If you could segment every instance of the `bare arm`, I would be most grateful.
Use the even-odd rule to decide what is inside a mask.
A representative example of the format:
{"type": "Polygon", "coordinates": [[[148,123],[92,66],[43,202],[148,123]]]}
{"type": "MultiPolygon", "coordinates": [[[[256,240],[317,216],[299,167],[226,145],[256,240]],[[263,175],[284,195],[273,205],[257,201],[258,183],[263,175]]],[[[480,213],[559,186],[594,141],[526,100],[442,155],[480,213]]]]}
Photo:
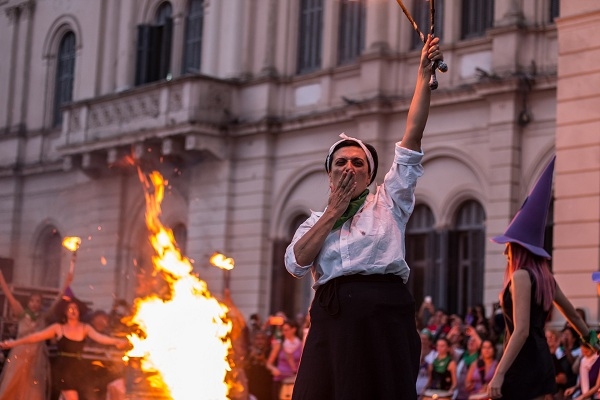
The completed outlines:
{"type": "Polygon", "coordinates": [[[453,359],[448,365],[448,371],[450,372],[451,378],[451,382],[452,382],[451,386],[449,390],[451,392],[455,390],[457,386],[457,382],[456,369],[457,365],[455,361],[453,359]]]}
{"type": "Polygon", "coordinates": [[[465,387],[469,392],[473,389],[474,385],[472,375],[476,369],[477,367],[477,361],[473,361],[475,362],[472,362],[468,369],[467,375],[465,379],[465,387]]]}
{"type": "Polygon", "coordinates": [[[275,367],[274,363],[278,355],[281,348],[281,343],[277,340],[277,344],[273,345],[270,354],[266,363],[266,367],[274,376],[278,376],[279,374],[279,370],[275,367]]]}
{"type": "Polygon", "coordinates": [[[91,325],[85,324],[85,328],[87,336],[88,336],[93,340],[101,344],[109,345],[113,345],[119,347],[125,347],[128,343],[127,339],[113,337],[101,334],[95,330],[91,325]]]}
{"type": "Polygon", "coordinates": [[[328,201],[328,205],[322,216],[316,222],[296,243],[293,248],[297,263],[302,266],[310,265],[315,259],[319,253],[328,235],[336,222],[343,214],[346,210],[350,202],[352,194],[356,185],[354,173],[344,173],[332,189],[328,201]]]}
{"type": "Polygon", "coordinates": [[[500,390],[503,383],[505,374],[512,364],[521,350],[529,334],[530,322],[531,284],[530,278],[528,272],[524,270],[518,270],[514,272],[511,281],[511,294],[513,301],[514,331],[511,335],[503,355],[499,362],[494,376],[488,385],[491,396],[494,398],[500,397],[501,393],[500,390]]]}
{"type": "Polygon", "coordinates": [[[0,347],[4,349],[12,348],[24,344],[28,344],[35,343],[51,339],[57,336],[59,332],[60,326],[59,324],[53,324],[43,330],[39,331],[15,340],[11,340],[5,341],[0,343],[0,347]]]}
{"type": "Polygon", "coordinates": [[[66,276],[63,285],[60,290],[50,307],[48,309],[46,316],[47,319],[54,311],[57,305],[58,305],[62,298],[66,290],[71,284],[73,280],[74,275],[72,271],[69,271],[66,276]]]}
{"type": "Polygon", "coordinates": [[[590,389],[586,392],[581,394],[576,400],[582,400],[595,398],[592,396],[597,393],[600,388],[600,373],[597,378],[595,383],[592,385],[591,381],[590,384],[590,389]]]}
{"type": "Polygon", "coordinates": [[[554,299],[554,304],[557,308],[581,336],[587,338],[589,334],[590,330],[586,324],[576,311],[572,304],[566,297],[560,288],[557,283],[554,299]]]}
{"type": "Polygon", "coordinates": [[[3,275],[0,270],[0,286],[8,301],[11,307],[12,312],[16,316],[20,316],[24,313],[24,309],[20,302],[16,299],[10,290],[3,275]]]}
{"type": "Polygon", "coordinates": [[[430,105],[431,91],[429,87],[429,82],[432,72],[432,61],[444,59],[439,48],[439,38],[432,38],[428,36],[427,40],[422,49],[416,85],[408,113],[406,129],[403,138],[401,142],[401,146],[416,151],[421,151],[421,140],[423,136],[423,132],[428,118],[430,105]]]}

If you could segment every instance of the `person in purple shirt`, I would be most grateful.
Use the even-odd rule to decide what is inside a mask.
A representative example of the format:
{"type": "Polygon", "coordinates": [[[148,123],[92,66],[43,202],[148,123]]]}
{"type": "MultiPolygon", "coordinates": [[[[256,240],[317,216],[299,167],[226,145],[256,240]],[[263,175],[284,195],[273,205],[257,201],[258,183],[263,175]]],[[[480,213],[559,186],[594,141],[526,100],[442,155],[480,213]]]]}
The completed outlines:
{"type": "Polygon", "coordinates": [[[282,389],[282,385],[287,382],[291,383],[296,375],[302,352],[303,344],[298,335],[298,326],[295,321],[287,320],[283,323],[281,330],[283,336],[281,340],[272,340],[272,349],[266,364],[267,369],[273,374],[273,399],[278,400],[282,389]]]}
{"type": "Polygon", "coordinates": [[[415,400],[421,345],[415,322],[415,301],[406,286],[410,271],[405,259],[405,228],[415,204],[414,192],[417,180],[423,173],[421,143],[430,107],[431,90],[428,85],[433,62],[444,59],[437,38],[429,37],[424,45],[419,62],[415,90],[408,113],[405,132],[401,140],[394,145],[394,157],[392,165],[381,184],[371,193],[367,187],[373,183],[377,174],[378,156],[373,146],[345,135],[329,149],[325,162],[330,190],[327,207],[323,212],[314,212],[297,230],[285,256],[286,269],[297,278],[303,277],[310,271],[314,280],[315,297],[310,308],[311,326],[309,330],[293,393],[293,400],[341,400],[366,399],[415,400]]]}

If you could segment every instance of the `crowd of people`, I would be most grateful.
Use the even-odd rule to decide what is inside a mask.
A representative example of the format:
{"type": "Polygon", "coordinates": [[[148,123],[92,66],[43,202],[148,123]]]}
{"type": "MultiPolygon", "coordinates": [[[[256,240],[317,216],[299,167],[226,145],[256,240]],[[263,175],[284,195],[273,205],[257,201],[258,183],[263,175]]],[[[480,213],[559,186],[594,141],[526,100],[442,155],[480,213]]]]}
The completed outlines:
{"type": "MultiPolygon", "coordinates": [[[[434,393],[441,399],[444,395],[453,400],[488,399],[488,386],[494,375],[504,350],[504,323],[502,318],[498,318],[498,304],[494,305],[494,311],[491,316],[486,316],[485,309],[482,305],[472,306],[464,317],[456,314],[449,315],[442,309],[436,308],[432,301],[428,299],[421,304],[417,314],[421,341],[421,355],[419,375],[417,381],[417,392],[421,398],[430,398],[434,393]]],[[[545,338],[552,357],[557,388],[557,392],[552,395],[546,396],[544,400],[575,400],[600,399],[600,358],[595,349],[583,342],[578,333],[570,323],[566,322],[559,330],[549,325],[545,327],[545,338]]],[[[582,320],[587,321],[584,309],[576,308],[582,320]]]]}
{"type": "Polygon", "coordinates": [[[52,304],[44,311],[42,295],[35,293],[31,295],[24,306],[17,300],[0,271],[0,287],[10,306],[12,319],[16,321],[16,331],[4,337],[0,345],[4,359],[0,381],[0,400],[121,400],[125,398],[124,366],[119,358],[107,356],[106,346],[123,349],[129,345],[123,335],[125,328],[120,319],[130,312],[124,300],[116,300],[111,311],[89,310],[87,304],[75,297],[70,287],[73,277],[70,272],[67,276],[65,282],[52,304]]]}
{"type": "Polygon", "coordinates": [[[305,314],[299,314],[294,318],[289,318],[281,311],[263,321],[259,314],[251,314],[248,325],[248,350],[244,362],[244,367],[248,383],[248,390],[251,400],[278,400],[284,398],[290,398],[298,370],[306,336],[310,322],[305,314]]]}

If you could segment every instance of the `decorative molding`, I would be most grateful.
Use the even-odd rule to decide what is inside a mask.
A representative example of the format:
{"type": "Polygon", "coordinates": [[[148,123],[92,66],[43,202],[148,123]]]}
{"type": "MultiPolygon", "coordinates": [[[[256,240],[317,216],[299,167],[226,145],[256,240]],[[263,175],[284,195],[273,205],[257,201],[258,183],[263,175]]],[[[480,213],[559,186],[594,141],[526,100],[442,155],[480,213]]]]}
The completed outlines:
{"type": "Polygon", "coordinates": [[[19,8],[21,12],[21,14],[24,18],[29,19],[34,15],[35,9],[36,4],[34,0],[29,0],[18,5],[19,8]]]}
{"type": "Polygon", "coordinates": [[[17,6],[14,6],[6,8],[5,13],[9,21],[9,25],[15,24],[18,19],[21,9],[17,6]]]}

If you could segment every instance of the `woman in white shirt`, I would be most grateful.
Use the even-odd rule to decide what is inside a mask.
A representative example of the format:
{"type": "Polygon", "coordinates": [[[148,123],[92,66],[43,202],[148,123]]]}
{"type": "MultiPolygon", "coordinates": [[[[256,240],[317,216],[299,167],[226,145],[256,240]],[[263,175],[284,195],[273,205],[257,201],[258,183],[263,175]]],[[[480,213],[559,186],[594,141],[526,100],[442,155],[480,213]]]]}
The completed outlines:
{"type": "Polygon", "coordinates": [[[443,58],[436,38],[429,38],[422,50],[415,91],[408,114],[405,135],[394,147],[394,161],[382,184],[371,194],[367,188],[376,178],[378,157],[375,149],[359,140],[345,135],[330,148],[325,163],[331,191],[326,209],[322,212],[314,212],[298,229],[286,253],[286,269],[299,278],[311,271],[316,292],[310,312],[311,323],[293,394],[293,400],[343,400],[375,398],[381,400],[415,400],[421,346],[415,323],[415,302],[406,285],[410,271],[405,261],[404,244],[405,227],[414,207],[414,192],[417,180],[423,173],[421,142],[429,111],[431,93],[428,85],[432,63],[443,58]]]}

